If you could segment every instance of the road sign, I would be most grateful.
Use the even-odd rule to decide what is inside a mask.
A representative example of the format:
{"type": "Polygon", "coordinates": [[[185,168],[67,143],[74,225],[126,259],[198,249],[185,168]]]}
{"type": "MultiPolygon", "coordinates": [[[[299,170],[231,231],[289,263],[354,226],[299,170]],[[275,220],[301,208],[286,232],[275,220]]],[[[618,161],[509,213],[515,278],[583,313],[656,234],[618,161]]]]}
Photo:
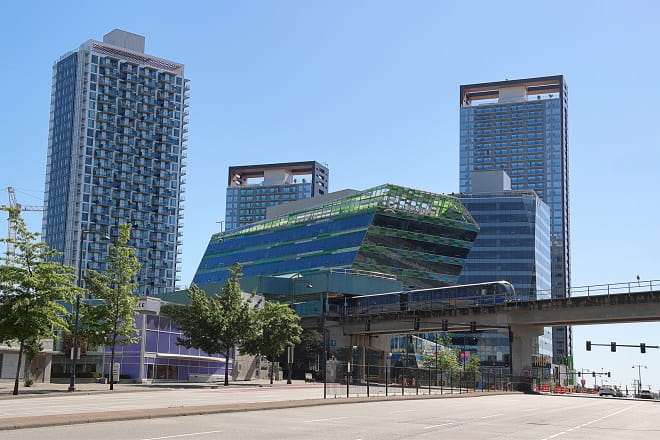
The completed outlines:
{"type": "Polygon", "coordinates": [[[332,339],[331,341],[330,339],[330,345],[331,347],[335,347],[336,345],[336,340],[332,339]]]}

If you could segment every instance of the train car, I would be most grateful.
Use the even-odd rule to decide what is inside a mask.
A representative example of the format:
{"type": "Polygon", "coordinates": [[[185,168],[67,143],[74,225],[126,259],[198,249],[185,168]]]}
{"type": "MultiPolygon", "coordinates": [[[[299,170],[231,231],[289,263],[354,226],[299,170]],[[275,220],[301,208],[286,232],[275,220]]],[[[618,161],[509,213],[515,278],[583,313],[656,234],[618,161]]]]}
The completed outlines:
{"type": "Polygon", "coordinates": [[[420,290],[408,292],[408,310],[427,310],[499,304],[511,301],[515,298],[515,291],[511,283],[504,281],[495,281],[497,282],[480,283],[445,287],[420,290]]]}
{"type": "Polygon", "coordinates": [[[498,281],[494,282],[481,283],[417,290],[369,295],[356,296],[347,300],[346,315],[362,315],[403,312],[419,310],[428,310],[465,307],[481,305],[493,305],[508,302],[515,299],[515,291],[512,285],[506,281],[498,281]]]}

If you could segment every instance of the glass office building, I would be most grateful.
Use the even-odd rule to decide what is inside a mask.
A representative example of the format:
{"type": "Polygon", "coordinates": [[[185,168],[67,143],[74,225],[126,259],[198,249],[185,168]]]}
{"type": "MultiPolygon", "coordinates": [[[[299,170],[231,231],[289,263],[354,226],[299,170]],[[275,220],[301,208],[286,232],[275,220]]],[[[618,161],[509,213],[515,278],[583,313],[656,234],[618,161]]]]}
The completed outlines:
{"type": "Polygon", "coordinates": [[[466,261],[459,279],[459,284],[468,284],[502,280],[510,281],[515,289],[517,298],[527,300],[550,298],[550,263],[549,211],[546,204],[532,191],[504,191],[497,193],[463,194],[458,197],[479,225],[480,232],[466,261]]]}
{"type": "MultiPolygon", "coordinates": [[[[459,284],[465,284],[485,282],[496,280],[506,280],[512,283],[516,292],[516,297],[524,300],[547,299],[551,296],[551,277],[549,208],[532,190],[488,192],[460,195],[460,200],[480,226],[480,233],[466,262],[459,278],[459,284]]],[[[506,350],[501,344],[488,344],[486,348],[480,346],[478,352],[484,365],[495,365],[502,360],[506,350]]],[[[544,335],[539,337],[534,352],[547,358],[552,359],[552,328],[544,328],[544,335]]],[[[471,335],[468,340],[499,340],[503,343],[508,336],[494,331],[489,331],[476,335],[471,335]]],[[[454,337],[460,339],[465,334],[455,334],[454,337]]]]}
{"type": "Polygon", "coordinates": [[[213,235],[193,280],[199,286],[224,282],[233,263],[241,262],[244,276],[292,274],[309,274],[335,268],[354,269],[395,275],[404,285],[419,288],[455,284],[463,264],[478,233],[478,226],[457,198],[387,184],[278,217],[213,235]]]}
{"type": "Polygon", "coordinates": [[[110,244],[116,236],[119,224],[128,222],[133,226],[130,245],[135,247],[142,268],[136,281],[142,294],[153,295],[173,290],[177,279],[180,248],[183,191],[185,163],[188,88],[183,64],[144,54],[144,37],[117,29],[105,35],[102,42],[89,40],[77,49],[62,56],[53,66],[51,109],[45,193],[45,210],[42,229],[45,242],[51,247],[63,253],[62,262],[68,265],[104,271],[109,242],[100,240],[103,235],[111,235],[110,244]]]}
{"type": "MultiPolygon", "coordinates": [[[[567,86],[562,75],[466,85],[460,85],[460,192],[466,194],[473,193],[472,173],[481,170],[504,170],[510,175],[512,190],[533,189],[550,208],[551,265],[551,288],[553,297],[564,297],[569,293],[570,281],[569,190],[568,179],[567,86]]],[[[572,346],[570,328],[556,326],[553,330],[553,358],[559,363],[570,355],[572,346]]]]}
{"type": "Polygon", "coordinates": [[[247,225],[251,223],[265,219],[267,208],[290,202],[320,195],[327,194],[329,186],[329,169],[324,165],[316,161],[298,162],[240,166],[229,167],[226,201],[226,209],[225,226],[227,230],[247,225]]]}

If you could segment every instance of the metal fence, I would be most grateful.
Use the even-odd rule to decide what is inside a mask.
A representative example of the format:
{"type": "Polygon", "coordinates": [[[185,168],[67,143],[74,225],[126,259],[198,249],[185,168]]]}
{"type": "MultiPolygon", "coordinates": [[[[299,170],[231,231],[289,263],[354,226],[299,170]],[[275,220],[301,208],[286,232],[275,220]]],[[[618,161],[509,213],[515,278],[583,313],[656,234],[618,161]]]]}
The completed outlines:
{"type": "Polygon", "coordinates": [[[403,367],[376,365],[349,364],[337,362],[328,362],[324,397],[330,398],[415,395],[481,393],[493,391],[523,391],[531,389],[531,382],[529,378],[511,376],[507,370],[477,372],[458,370],[453,372],[445,370],[431,368],[403,367]]]}

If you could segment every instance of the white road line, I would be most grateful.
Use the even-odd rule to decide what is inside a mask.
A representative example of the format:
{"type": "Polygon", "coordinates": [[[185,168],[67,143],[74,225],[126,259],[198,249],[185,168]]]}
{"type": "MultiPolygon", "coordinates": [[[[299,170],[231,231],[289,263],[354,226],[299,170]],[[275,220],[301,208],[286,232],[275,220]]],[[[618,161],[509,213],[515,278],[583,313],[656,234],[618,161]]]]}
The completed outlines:
{"type": "Polygon", "coordinates": [[[426,426],[425,425],[424,429],[430,429],[432,428],[444,426],[450,425],[453,423],[445,423],[443,424],[434,425],[426,426]]]}
{"type": "Polygon", "coordinates": [[[485,416],[480,417],[483,419],[495,417],[505,415],[501,413],[497,414],[485,416]]]}
{"type": "Polygon", "coordinates": [[[337,420],[350,418],[347,416],[345,416],[343,417],[327,418],[323,419],[307,420],[303,422],[305,423],[320,422],[324,421],[337,420]]]}
{"type": "Polygon", "coordinates": [[[212,431],[193,433],[176,435],[159,437],[149,438],[142,439],[145,440],[157,440],[175,438],[185,437],[192,436],[208,434],[215,433],[219,433],[224,432],[221,430],[217,430],[219,431],[212,431]]]}
{"type": "Polygon", "coordinates": [[[633,408],[633,406],[631,406],[599,418],[585,423],[569,429],[550,436],[541,440],[546,440],[555,438],[568,432],[582,428],[587,426],[593,423],[596,423],[613,416],[633,408]]]}
{"type": "Polygon", "coordinates": [[[410,412],[414,411],[411,409],[407,409],[409,410],[403,410],[391,412],[390,414],[402,413],[406,412],[410,412]]]}

